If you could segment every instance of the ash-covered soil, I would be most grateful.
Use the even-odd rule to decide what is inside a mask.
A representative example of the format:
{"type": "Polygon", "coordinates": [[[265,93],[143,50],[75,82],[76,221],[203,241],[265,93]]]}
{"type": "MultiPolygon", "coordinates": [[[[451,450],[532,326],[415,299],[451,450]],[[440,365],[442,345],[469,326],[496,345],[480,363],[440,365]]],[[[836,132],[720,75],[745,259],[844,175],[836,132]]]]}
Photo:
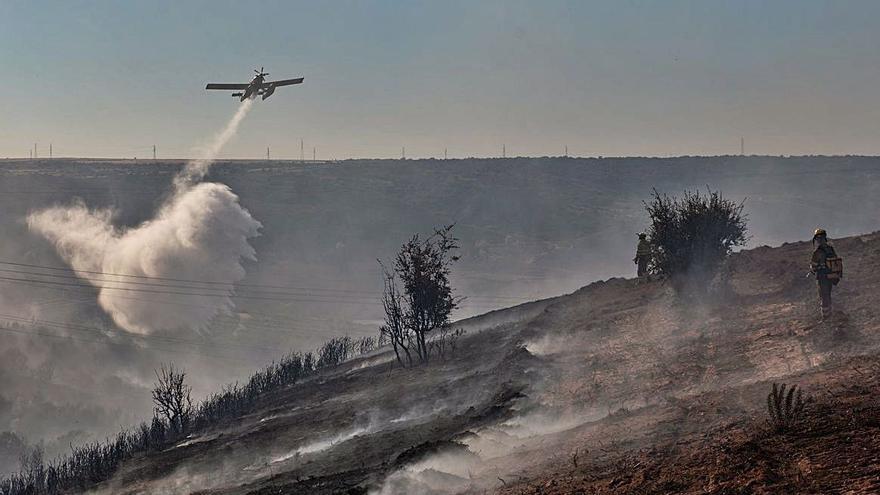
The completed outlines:
{"type": "MultiPolygon", "coordinates": [[[[751,493],[772,494],[872,494],[880,492],[880,360],[876,356],[862,356],[789,378],[813,392],[802,422],[783,434],[776,434],[758,412],[735,418],[718,418],[730,393],[740,393],[759,403],[767,387],[755,386],[739,390],[704,394],[688,402],[677,421],[688,422],[698,427],[684,433],[653,435],[651,445],[635,449],[616,449],[600,443],[591,448],[586,444],[554,468],[532,472],[526,479],[518,478],[495,492],[503,494],[747,494],[751,493]]],[[[638,411],[625,421],[635,421],[649,411],[638,411]]]]}
{"type": "Polygon", "coordinates": [[[763,247],[735,254],[716,288],[677,296],[666,283],[613,279],[546,302],[490,315],[475,323],[455,354],[411,370],[394,366],[388,351],[359,359],[268,398],[264,409],[235,423],[223,425],[168,450],[130,461],[96,493],[315,494],[600,493],[877,493],[880,476],[880,334],[880,233],[840,239],[834,244],[846,263],[846,278],[835,291],[836,314],[824,323],[818,317],[814,281],[804,276],[812,246],[804,241],[775,248],[763,247]],[[772,381],[800,385],[809,397],[802,422],[785,434],[773,434],[767,426],[766,399],[772,381]]]}

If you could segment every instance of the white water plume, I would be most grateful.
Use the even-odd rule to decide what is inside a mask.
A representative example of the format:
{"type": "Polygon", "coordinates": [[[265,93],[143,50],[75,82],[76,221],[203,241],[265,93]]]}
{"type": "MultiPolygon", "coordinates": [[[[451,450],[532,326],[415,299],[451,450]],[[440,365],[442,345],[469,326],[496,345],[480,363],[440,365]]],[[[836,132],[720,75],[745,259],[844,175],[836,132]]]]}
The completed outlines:
{"type": "Polygon", "coordinates": [[[236,112],[223,129],[218,133],[205,145],[197,148],[198,158],[189,161],[175,179],[175,186],[180,189],[200,180],[206,175],[222,149],[225,145],[238,131],[239,126],[252,107],[254,100],[246,99],[238,108],[236,112]]]}
{"type": "Polygon", "coordinates": [[[174,180],[174,191],[151,219],[131,228],[121,228],[113,224],[114,211],[110,209],[90,209],[80,201],[68,206],[57,206],[29,214],[27,220],[29,228],[53,243],[59,254],[79,276],[99,290],[98,302],[120,327],[132,332],[144,334],[163,329],[202,328],[211,318],[232,308],[233,284],[244,277],[245,271],[241,264],[242,259],[255,260],[255,252],[247,240],[256,236],[261,225],[239,204],[238,197],[223,183],[197,183],[204,176],[222,148],[236,133],[239,125],[253,104],[249,100],[240,105],[235,115],[204,149],[199,158],[188,163],[174,180]],[[199,282],[175,282],[166,279],[193,280],[199,282]]]}

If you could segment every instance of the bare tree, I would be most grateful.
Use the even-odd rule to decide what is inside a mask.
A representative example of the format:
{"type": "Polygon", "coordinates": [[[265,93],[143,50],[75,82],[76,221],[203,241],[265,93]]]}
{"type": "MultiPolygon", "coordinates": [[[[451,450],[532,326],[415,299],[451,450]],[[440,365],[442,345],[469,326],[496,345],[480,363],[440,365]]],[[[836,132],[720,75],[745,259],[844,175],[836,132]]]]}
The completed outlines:
{"type": "Polygon", "coordinates": [[[380,335],[388,340],[392,345],[398,362],[402,365],[412,366],[412,356],[410,350],[410,338],[403,307],[403,297],[398,288],[394,272],[389,272],[380,261],[383,271],[384,282],[383,305],[385,316],[385,324],[380,327],[380,335]]]}
{"type": "Polygon", "coordinates": [[[381,331],[392,343],[399,363],[412,366],[414,356],[422,363],[429,362],[432,346],[428,344],[431,331],[448,328],[450,321],[450,314],[462,300],[453,296],[453,290],[449,281],[451,265],[460,258],[454,254],[459,247],[458,241],[451,233],[453,224],[440,229],[436,229],[433,235],[423,240],[417,234],[402,246],[393,263],[393,270],[389,271],[383,266],[385,285],[383,301],[386,317],[381,331]],[[403,287],[402,294],[397,287],[398,279],[403,287]],[[404,363],[401,351],[407,359],[404,363]]]}
{"type": "Polygon", "coordinates": [[[167,367],[163,364],[159,370],[155,370],[157,381],[152,391],[152,396],[156,409],[156,414],[164,417],[173,433],[179,435],[185,433],[192,418],[193,408],[191,397],[191,387],[185,383],[186,372],[182,371],[176,371],[173,364],[167,367]]]}

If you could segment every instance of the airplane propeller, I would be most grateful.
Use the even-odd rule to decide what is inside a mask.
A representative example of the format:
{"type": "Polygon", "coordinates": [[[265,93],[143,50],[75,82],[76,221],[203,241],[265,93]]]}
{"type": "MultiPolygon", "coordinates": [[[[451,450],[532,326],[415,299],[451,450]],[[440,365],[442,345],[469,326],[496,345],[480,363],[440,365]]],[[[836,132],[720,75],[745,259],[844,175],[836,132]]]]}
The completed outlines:
{"type": "Polygon", "coordinates": [[[267,76],[270,74],[268,73],[262,72],[264,71],[264,67],[261,67],[259,71],[256,69],[254,69],[254,72],[258,74],[256,75],[263,76],[267,76]]]}

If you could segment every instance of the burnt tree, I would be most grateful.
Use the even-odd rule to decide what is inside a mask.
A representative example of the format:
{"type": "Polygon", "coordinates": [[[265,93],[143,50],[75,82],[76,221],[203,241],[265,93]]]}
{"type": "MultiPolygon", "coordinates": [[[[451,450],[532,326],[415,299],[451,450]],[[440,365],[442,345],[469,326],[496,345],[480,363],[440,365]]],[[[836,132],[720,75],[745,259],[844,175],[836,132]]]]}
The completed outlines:
{"type": "Polygon", "coordinates": [[[188,428],[193,414],[193,407],[191,399],[191,387],[185,383],[186,372],[182,371],[176,371],[173,364],[167,367],[163,364],[160,369],[155,371],[157,381],[152,391],[152,397],[156,410],[156,414],[164,417],[172,433],[176,435],[184,434],[188,428]]]}

